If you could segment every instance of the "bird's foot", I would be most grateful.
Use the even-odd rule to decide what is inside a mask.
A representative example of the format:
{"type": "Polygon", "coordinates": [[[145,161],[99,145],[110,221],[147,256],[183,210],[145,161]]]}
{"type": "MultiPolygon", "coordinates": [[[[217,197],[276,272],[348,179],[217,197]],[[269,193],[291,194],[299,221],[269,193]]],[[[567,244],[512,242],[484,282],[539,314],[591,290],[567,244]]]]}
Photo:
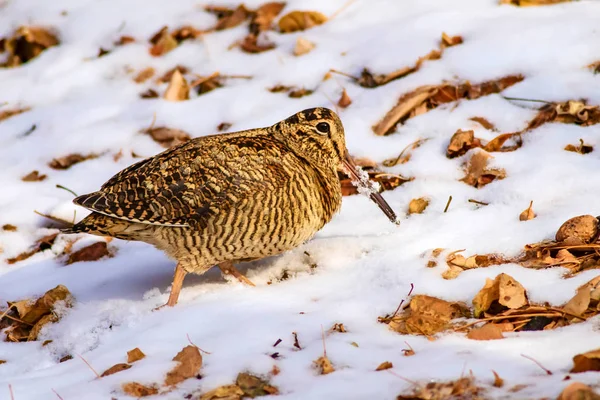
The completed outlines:
{"type": "Polygon", "coordinates": [[[218,265],[224,275],[229,275],[235,277],[239,281],[249,286],[257,286],[244,275],[236,269],[232,262],[224,262],[219,264],[218,265]]]}

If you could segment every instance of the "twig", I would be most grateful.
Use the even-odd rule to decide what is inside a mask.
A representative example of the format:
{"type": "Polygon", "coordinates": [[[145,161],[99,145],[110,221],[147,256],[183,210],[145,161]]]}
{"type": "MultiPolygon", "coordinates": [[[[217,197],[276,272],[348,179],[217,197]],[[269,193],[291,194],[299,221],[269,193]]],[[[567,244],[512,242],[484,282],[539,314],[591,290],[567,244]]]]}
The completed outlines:
{"type": "MultiPolygon", "coordinates": [[[[402,306],[405,300],[406,299],[402,299],[400,302],[400,303],[395,311],[389,319],[390,320],[392,320],[396,315],[402,306]]],[[[412,293],[414,288],[414,284],[412,283],[410,283],[410,289],[406,297],[410,297],[410,296],[412,293]]]]}
{"type": "Polygon", "coordinates": [[[58,223],[68,225],[66,226],[71,226],[74,224],[70,222],[57,217],[52,216],[50,215],[44,214],[36,210],[34,210],[34,213],[58,223]]]}
{"type": "Polygon", "coordinates": [[[345,76],[354,80],[354,81],[358,81],[359,78],[356,77],[347,73],[338,70],[332,69],[330,69],[329,72],[335,73],[340,75],[345,76]]]}
{"type": "Polygon", "coordinates": [[[325,339],[325,335],[322,323],[321,326],[322,335],[323,349],[323,357],[326,358],[327,358],[326,349],[325,339]]]}
{"type": "Polygon", "coordinates": [[[77,355],[90,369],[96,376],[97,378],[101,378],[100,374],[92,367],[90,363],[83,358],[80,354],[77,354],[77,355]]]}
{"type": "Polygon", "coordinates": [[[3,313],[3,319],[4,317],[20,323],[30,326],[34,326],[34,324],[29,323],[20,319],[9,315],[4,315],[3,313]]]}
{"type": "Polygon", "coordinates": [[[473,199],[468,199],[468,202],[474,203],[480,205],[486,206],[490,204],[488,203],[483,202],[473,199]]]}
{"type": "Polygon", "coordinates": [[[25,137],[29,135],[34,131],[36,130],[37,126],[36,124],[33,124],[28,130],[21,134],[21,137],[25,137]]]}
{"type": "Polygon", "coordinates": [[[418,382],[411,380],[407,378],[403,377],[389,369],[386,370],[386,371],[391,374],[403,380],[416,386],[420,386],[418,382]]]}
{"type": "Polygon", "coordinates": [[[273,347],[276,347],[278,344],[282,342],[282,339],[278,338],[277,340],[273,345],[273,347]]]}
{"type": "Polygon", "coordinates": [[[220,74],[217,70],[210,75],[205,77],[202,77],[196,80],[190,84],[190,88],[193,88],[205,82],[218,77],[220,76],[220,74]]]}
{"type": "Polygon", "coordinates": [[[16,305],[14,303],[8,307],[0,316],[0,322],[6,315],[7,317],[8,312],[16,305]]]}
{"type": "Polygon", "coordinates": [[[519,354],[523,357],[532,361],[533,362],[546,372],[547,375],[553,375],[552,371],[551,371],[543,366],[540,362],[531,357],[524,354],[519,354]]]}
{"type": "Polygon", "coordinates": [[[452,200],[452,196],[450,195],[444,210],[444,213],[446,213],[449,207],[452,200]]]}
{"type": "Polygon", "coordinates": [[[349,0],[340,8],[336,11],[329,17],[329,21],[335,18],[336,17],[353,3],[357,0],[349,0]]]}
{"type": "Polygon", "coordinates": [[[189,334],[186,334],[186,336],[190,344],[195,347],[200,351],[206,354],[211,354],[211,352],[206,351],[201,348],[191,341],[189,334]]]}
{"type": "Polygon", "coordinates": [[[555,313],[534,313],[530,314],[519,314],[502,316],[498,316],[483,318],[478,320],[456,328],[454,331],[459,331],[477,324],[483,322],[506,319],[513,319],[523,317],[527,318],[532,317],[563,317],[563,315],[558,315],[555,313]]]}
{"type": "Polygon", "coordinates": [[[512,97],[502,96],[504,99],[509,100],[516,101],[535,102],[543,103],[548,104],[552,104],[552,102],[550,102],[542,100],[532,99],[520,98],[512,97]]]}
{"type": "Polygon", "coordinates": [[[78,196],[74,191],[62,185],[58,184],[56,184],[56,188],[62,189],[67,191],[74,195],[76,197],[78,196]]]}
{"type": "Polygon", "coordinates": [[[403,342],[408,346],[409,349],[403,349],[401,350],[405,356],[410,354],[411,355],[415,354],[415,352],[411,345],[406,341],[403,342]]]}
{"type": "MultiPolygon", "coordinates": [[[[417,148],[430,139],[431,138],[426,138],[422,139],[419,139],[407,145],[395,159],[389,164],[397,165],[397,164],[403,156],[405,152],[409,149],[413,150],[417,148]]],[[[389,166],[391,165],[386,165],[389,166]]]]}
{"type": "Polygon", "coordinates": [[[10,384],[8,384],[8,387],[10,395],[11,400],[15,400],[14,395],[12,388],[12,385],[10,384]]]}
{"type": "Polygon", "coordinates": [[[292,332],[292,333],[294,337],[294,341],[293,345],[300,350],[302,349],[299,343],[297,334],[296,332],[292,332]]]}
{"type": "Polygon", "coordinates": [[[54,392],[54,393],[60,400],[64,400],[56,391],[55,389],[51,388],[52,392],[54,392]]]}

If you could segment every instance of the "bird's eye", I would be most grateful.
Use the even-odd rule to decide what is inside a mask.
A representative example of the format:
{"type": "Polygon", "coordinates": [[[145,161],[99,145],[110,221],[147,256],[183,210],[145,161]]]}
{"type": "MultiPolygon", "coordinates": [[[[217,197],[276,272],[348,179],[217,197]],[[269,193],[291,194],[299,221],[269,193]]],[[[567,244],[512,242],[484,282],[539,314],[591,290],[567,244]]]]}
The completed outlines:
{"type": "Polygon", "coordinates": [[[328,133],[330,130],[330,125],[327,123],[325,122],[321,122],[316,125],[317,130],[322,133],[328,133]]]}

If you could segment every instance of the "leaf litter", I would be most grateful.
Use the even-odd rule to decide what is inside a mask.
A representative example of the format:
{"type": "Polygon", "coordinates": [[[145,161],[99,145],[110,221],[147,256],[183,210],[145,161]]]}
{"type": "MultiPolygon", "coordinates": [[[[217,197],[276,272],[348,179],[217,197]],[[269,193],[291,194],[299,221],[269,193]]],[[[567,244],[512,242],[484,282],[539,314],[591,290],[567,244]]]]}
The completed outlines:
{"type": "MultiPolygon", "coordinates": [[[[413,180],[413,178],[408,178],[398,174],[387,173],[379,170],[378,165],[374,162],[368,159],[355,159],[355,163],[365,171],[368,175],[369,180],[378,184],[379,192],[392,190],[404,184],[413,180]]],[[[354,183],[353,185],[351,178],[345,174],[346,173],[338,169],[338,177],[340,180],[342,188],[342,196],[348,196],[357,194],[360,192],[354,183]]]]}

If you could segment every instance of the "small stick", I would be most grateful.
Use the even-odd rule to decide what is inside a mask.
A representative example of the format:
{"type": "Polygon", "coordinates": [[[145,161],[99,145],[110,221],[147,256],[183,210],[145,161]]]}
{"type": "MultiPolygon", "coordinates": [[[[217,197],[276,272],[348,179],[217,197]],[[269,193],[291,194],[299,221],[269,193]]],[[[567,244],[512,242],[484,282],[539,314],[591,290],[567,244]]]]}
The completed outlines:
{"type": "Polygon", "coordinates": [[[416,386],[420,386],[417,382],[401,376],[398,374],[394,372],[389,369],[388,368],[387,372],[403,380],[416,386]]]}
{"type": "Polygon", "coordinates": [[[12,388],[12,385],[10,384],[8,384],[9,391],[11,400],[15,400],[14,395],[12,388]]]}
{"type": "Polygon", "coordinates": [[[326,351],[325,336],[323,326],[321,323],[322,338],[323,346],[323,357],[326,358],[327,358],[326,351]]]}
{"type": "Polygon", "coordinates": [[[354,0],[349,0],[340,8],[332,14],[329,18],[330,21],[336,17],[353,3],[356,1],[354,0]]]}
{"type": "Polygon", "coordinates": [[[483,322],[506,319],[513,319],[521,317],[529,318],[530,317],[563,317],[562,315],[558,315],[555,313],[541,313],[537,314],[520,314],[504,316],[497,316],[484,318],[467,324],[456,328],[454,331],[459,331],[477,324],[483,322]]]}
{"type": "Polygon", "coordinates": [[[504,99],[509,100],[516,101],[535,102],[543,103],[548,104],[552,104],[552,102],[550,102],[542,100],[532,99],[520,98],[512,97],[502,96],[504,99]]]}
{"type": "Polygon", "coordinates": [[[543,366],[540,362],[531,357],[524,354],[519,354],[523,357],[532,361],[533,362],[546,372],[547,375],[553,375],[552,371],[551,371],[543,366]]]}
{"type": "Polygon", "coordinates": [[[62,185],[58,184],[56,184],[56,188],[62,189],[67,191],[74,195],[76,198],[77,196],[77,194],[72,190],[62,185]]]}
{"type": "Polygon", "coordinates": [[[77,355],[90,369],[96,376],[97,378],[101,378],[100,374],[91,366],[89,362],[84,359],[80,354],[77,354],[77,355]]]}
{"type": "Polygon", "coordinates": [[[60,400],[64,400],[56,391],[55,389],[51,388],[51,389],[54,393],[60,400]]]}
{"type": "Polygon", "coordinates": [[[190,344],[195,347],[200,351],[206,354],[211,354],[211,352],[206,351],[201,348],[191,341],[189,334],[186,334],[186,336],[190,344]]]}
{"type": "Polygon", "coordinates": [[[9,306],[0,316],[0,321],[6,316],[7,316],[8,313],[15,304],[13,304],[9,306]]]}
{"type": "Polygon", "coordinates": [[[20,319],[9,315],[4,315],[3,313],[3,319],[4,317],[20,323],[30,326],[34,326],[35,325],[24,321],[20,319]]]}
{"type": "Polygon", "coordinates": [[[449,207],[452,200],[452,196],[450,195],[444,210],[444,213],[446,213],[449,207]]]}
{"type": "Polygon", "coordinates": [[[220,76],[220,74],[217,70],[210,75],[205,77],[202,77],[196,80],[190,84],[190,88],[193,88],[205,82],[218,77],[220,76]]]}
{"type": "MultiPolygon", "coordinates": [[[[402,299],[400,303],[395,311],[389,319],[391,319],[390,320],[394,318],[400,309],[403,304],[405,300],[406,299],[402,299]]],[[[406,297],[410,297],[410,296],[412,293],[414,288],[414,284],[412,283],[410,283],[411,288],[410,289],[406,297]]]]}
{"type": "Polygon", "coordinates": [[[486,206],[490,204],[488,203],[483,202],[473,199],[468,199],[468,202],[474,203],[480,205],[486,206]]]}
{"type": "Polygon", "coordinates": [[[356,77],[347,73],[338,70],[332,69],[330,69],[329,72],[335,73],[340,75],[345,76],[354,80],[354,81],[358,81],[356,80],[360,79],[356,77]]]}
{"type": "Polygon", "coordinates": [[[302,349],[299,343],[297,334],[296,332],[292,332],[292,333],[294,337],[294,347],[298,348],[300,350],[302,349]]]}
{"type": "Polygon", "coordinates": [[[278,344],[282,342],[282,339],[278,338],[277,340],[273,345],[273,347],[276,347],[278,344]]]}

